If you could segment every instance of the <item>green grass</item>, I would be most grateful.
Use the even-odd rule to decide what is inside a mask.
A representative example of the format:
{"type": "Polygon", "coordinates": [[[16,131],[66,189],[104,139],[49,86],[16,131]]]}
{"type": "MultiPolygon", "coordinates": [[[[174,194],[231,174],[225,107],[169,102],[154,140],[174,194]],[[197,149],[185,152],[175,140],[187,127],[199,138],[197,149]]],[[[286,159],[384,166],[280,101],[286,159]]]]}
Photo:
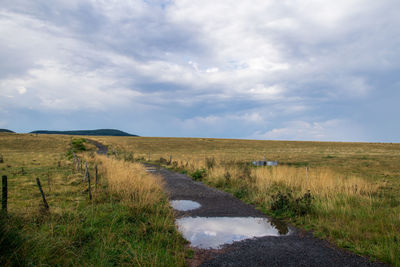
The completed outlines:
{"type": "Polygon", "coordinates": [[[184,255],[179,244],[183,243],[180,236],[176,234],[173,222],[166,229],[163,216],[169,216],[162,212],[162,206],[147,211],[135,210],[115,202],[104,201],[96,204],[81,203],[72,211],[63,212],[59,214],[39,215],[23,218],[10,216],[8,219],[2,218],[3,233],[2,247],[8,249],[7,253],[3,254],[1,258],[2,265],[16,265],[20,266],[33,265],[55,265],[72,266],[81,265],[108,266],[123,265],[146,266],[182,266],[184,261],[184,255]]]}
{"type": "MultiPolygon", "coordinates": [[[[106,177],[100,175],[100,185],[91,202],[88,197],[87,186],[81,173],[75,172],[71,163],[66,157],[71,137],[59,136],[24,135],[0,134],[0,152],[4,158],[4,162],[0,164],[0,175],[8,175],[8,215],[1,214],[0,219],[0,266],[9,266],[55,265],[62,266],[113,266],[117,265],[142,266],[185,266],[186,249],[184,247],[186,243],[175,228],[173,212],[169,206],[166,196],[160,196],[160,201],[151,206],[127,205],[118,194],[109,192],[106,177]],[[50,209],[48,213],[43,208],[41,196],[35,181],[36,177],[40,178],[50,209]]],[[[88,159],[94,148],[85,143],[88,159]]],[[[93,171],[93,164],[89,161],[89,169],[93,171]]]]}

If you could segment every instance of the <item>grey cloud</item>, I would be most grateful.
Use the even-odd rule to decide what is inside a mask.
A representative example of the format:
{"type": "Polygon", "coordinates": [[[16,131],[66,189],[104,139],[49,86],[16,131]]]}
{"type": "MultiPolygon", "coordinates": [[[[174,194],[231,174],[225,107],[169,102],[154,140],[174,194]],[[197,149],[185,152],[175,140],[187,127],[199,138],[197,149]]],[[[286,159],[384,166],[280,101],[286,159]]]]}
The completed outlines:
{"type": "MultiPolygon", "coordinates": [[[[155,135],[278,138],[277,134],[291,138],[320,139],[326,129],[353,124],[361,126],[326,135],[324,139],[351,140],[357,137],[377,140],[394,138],[396,134],[389,134],[383,129],[389,129],[391,124],[379,121],[382,131],[377,131],[373,125],[379,120],[365,107],[372,103],[378,94],[396,96],[399,84],[397,74],[400,67],[398,1],[378,1],[344,0],[328,3],[317,1],[255,1],[252,5],[247,2],[213,1],[67,1],[16,1],[4,1],[0,10],[0,56],[3,60],[0,64],[0,104],[11,112],[0,114],[2,123],[17,114],[27,114],[35,112],[50,124],[62,117],[72,119],[76,115],[64,116],[62,112],[89,111],[91,119],[97,111],[100,117],[109,112],[110,121],[122,126],[124,118],[141,129],[144,134],[155,135]],[[59,115],[49,116],[46,112],[56,111],[59,115]],[[136,113],[129,118],[120,115],[136,113]],[[82,98],[91,98],[88,104],[82,98]]],[[[389,97],[377,97],[382,101],[375,108],[381,114],[393,100],[389,97]]],[[[65,125],[75,129],[74,124],[65,119],[65,125]]],[[[400,111],[392,103],[391,112],[400,111]]]]}

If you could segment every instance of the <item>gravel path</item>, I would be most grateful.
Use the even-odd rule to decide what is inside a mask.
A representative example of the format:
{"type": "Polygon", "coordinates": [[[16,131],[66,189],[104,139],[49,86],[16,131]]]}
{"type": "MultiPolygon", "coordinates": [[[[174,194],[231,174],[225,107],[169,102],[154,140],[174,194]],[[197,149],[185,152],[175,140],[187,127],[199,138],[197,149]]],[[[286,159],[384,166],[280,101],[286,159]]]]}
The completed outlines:
{"type": "MultiPolygon", "coordinates": [[[[310,234],[291,227],[292,235],[276,237],[270,236],[250,239],[225,246],[222,252],[211,252],[206,258],[213,257],[202,262],[200,266],[386,266],[382,264],[371,262],[364,258],[334,247],[327,242],[315,238],[310,234]]],[[[161,174],[166,183],[165,188],[171,200],[190,200],[198,202],[202,205],[200,209],[182,212],[176,212],[178,217],[188,216],[215,217],[244,217],[248,216],[257,217],[267,217],[252,206],[244,203],[231,195],[227,193],[207,186],[201,183],[194,181],[185,175],[172,172],[162,168],[158,170],[149,165],[145,164],[148,168],[152,168],[155,173],[161,174]]],[[[199,252],[204,253],[204,249],[199,252]]]]}
{"type": "Polygon", "coordinates": [[[102,155],[106,155],[108,152],[108,147],[96,141],[90,139],[86,139],[87,141],[87,142],[91,143],[97,147],[97,154],[102,155]]]}

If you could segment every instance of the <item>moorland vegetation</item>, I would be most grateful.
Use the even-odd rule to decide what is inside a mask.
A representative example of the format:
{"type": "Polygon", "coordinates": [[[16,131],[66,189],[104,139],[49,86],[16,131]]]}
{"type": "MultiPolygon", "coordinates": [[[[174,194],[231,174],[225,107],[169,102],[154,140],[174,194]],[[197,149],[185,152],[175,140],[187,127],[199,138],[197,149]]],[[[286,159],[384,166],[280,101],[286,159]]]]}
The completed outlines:
{"type": "Polygon", "coordinates": [[[315,236],[328,240],[340,247],[374,259],[400,267],[400,169],[397,165],[400,160],[400,144],[378,143],[308,142],[267,141],[193,138],[136,138],[98,137],[97,140],[110,146],[110,153],[130,161],[150,161],[189,175],[194,179],[224,190],[247,202],[252,204],[269,215],[283,219],[312,232],[315,236]],[[279,165],[275,167],[255,167],[250,163],[254,160],[263,160],[264,158],[278,161],[279,165]]]}

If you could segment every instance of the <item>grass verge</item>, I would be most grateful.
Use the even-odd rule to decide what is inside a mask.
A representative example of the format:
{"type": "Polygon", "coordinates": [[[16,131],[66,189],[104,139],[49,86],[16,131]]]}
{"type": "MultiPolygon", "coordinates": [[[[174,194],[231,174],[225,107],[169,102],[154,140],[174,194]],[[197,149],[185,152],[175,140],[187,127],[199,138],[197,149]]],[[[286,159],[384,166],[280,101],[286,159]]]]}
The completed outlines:
{"type": "Polygon", "coordinates": [[[160,180],[146,173],[140,164],[122,162],[104,157],[98,157],[88,148],[85,153],[92,178],[94,163],[99,165],[99,183],[96,193],[93,192],[93,199],[89,200],[87,191],[88,187],[81,172],[76,172],[67,156],[71,137],[55,136],[4,134],[0,136],[0,152],[5,162],[0,163],[0,175],[8,175],[9,197],[8,214],[0,214],[0,266],[56,265],[67,266],[113,266],[117,265],[150,266],[184,266],[186,253],[184,248],[185,242],[175,229],[173,213],[161,188],[160,180]],[[50,208],[49,212],[43,209],[40,194],[35,181],[36,177],[40,178],[50,208]]]}

